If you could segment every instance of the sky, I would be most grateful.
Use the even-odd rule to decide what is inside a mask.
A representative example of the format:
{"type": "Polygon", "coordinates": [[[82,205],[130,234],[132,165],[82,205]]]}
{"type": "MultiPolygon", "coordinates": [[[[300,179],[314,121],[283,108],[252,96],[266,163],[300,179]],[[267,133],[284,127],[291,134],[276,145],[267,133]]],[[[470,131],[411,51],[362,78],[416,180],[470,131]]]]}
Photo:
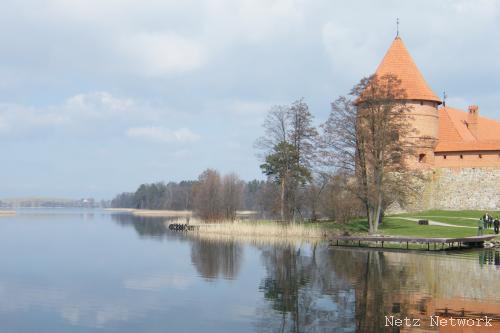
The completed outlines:
{"type": "Polygon", "coordinates": [[[372,74],[396,35],[396,17],[400,20],[400,35],[430,86],[439,97],[446,90],[448,105],[464,109],[470,104],[479,105],[481,115],[500,120],[500,107],[497,100],[500,90],[500,1],[426,0],[413,1],[239,0],[2,0],[0,6],[0,198],[38,196],[109,199],[118,192],[135,190],[140,183],[194,179],[206,168],[238,173],[243,180],[262,178],[254,144],[255,139],[263,134],[262,123],[267,111],[275,104],[288,104],[302,97],[308,104],[317,124],[326,121],[332,100],[347,93],[362,77],[372,74]]]}

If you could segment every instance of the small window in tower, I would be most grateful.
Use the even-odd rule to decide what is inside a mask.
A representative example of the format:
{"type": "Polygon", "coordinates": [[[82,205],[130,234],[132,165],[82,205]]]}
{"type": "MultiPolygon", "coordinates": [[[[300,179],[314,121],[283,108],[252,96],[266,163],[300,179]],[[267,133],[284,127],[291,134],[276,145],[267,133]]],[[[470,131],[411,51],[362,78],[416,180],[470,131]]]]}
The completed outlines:
{"type": "Polygon", "coordinates": [[[479,154],[478,157],[481,158],[482,158],[482,154],[479,154]]]}
{"type": "Polygon", "coordinates": [[[461,153],[460,155],[460,159],[463,159],[463,155],[461,153]]]}
{"type": "Polygon", "coordinates": [[[423,101],[420,101],[420,105],[423,105],[423,101]]]}
{"type": "Polygon", "coordinates": [[[447,155],[443,155],[443,159],[446,159],[447,157],[447,155]]]}
{"type": "Polygon", "coordinates": [[[425,161],[425,156],[427,155],[423,154],[419,154],[419,158],[418,156],[419,163],[424,163],[425,161]]]}

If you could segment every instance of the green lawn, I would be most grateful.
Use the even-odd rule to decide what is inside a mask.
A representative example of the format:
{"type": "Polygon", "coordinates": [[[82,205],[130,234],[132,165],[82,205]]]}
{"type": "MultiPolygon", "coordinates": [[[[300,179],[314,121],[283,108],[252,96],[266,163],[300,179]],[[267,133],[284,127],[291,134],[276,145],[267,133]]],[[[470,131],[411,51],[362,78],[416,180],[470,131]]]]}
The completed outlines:
{"type": "MultiPolygon", "coordinates": [[[[427,219],[433,221],[462,226],[477,227],[477,223],[478,219],[484,215],[487,211],[452,211],[434,210],[430,210],[432,211],[427,211],[415,213],[409,213],[392,215],[395,217],[403,217],[418,218],[427,219]]],[[[490,214],[495,217],[500,217],[500,211],[489,211],[490,214]]]]}
{"type": "MultiPolygon", "coordinates": [[[[482,211],[448,211],[435,210],[416,213],[412,213],[392,215],[385,217],[383,223],[379,228],[379,233],[387,235],[396,236],[435,237],[435,238],[444,237],[464,237],[477,235],[477,220],[486,212],[482,211]],[[397,217],[423,218],[439,222],[461,226],[467,226],[475,228],[463,228],[442,226],[426,225],[420,225],[415,221],[405,220],[397,217]]],[[[352,234],[363,234],[368,232],[368,224],[366,219],[355,219],[345,225],[333,222],[323,222],[311,224],[316,225],[330,231],[346,231],[352,234]]],[[[494,217],[500,216],[500,212],[490,212],[494,217]]],[[[484,234],[493,234],[493,230],[484,230],[484,234]]]]}
{"type": "Polygon", "coordinates": [[[317,227],[321,227],[327,231],[339,231],[343,232],[346,231],[352,234],[367,233],[369,229],[367,221],[364,219],[355,219],[346,224],[343,224],[332,221],[323,222],[309,223],[308,225],[317,227]]]}
{"type": "MultiPolygon", "coordinates": [[[[437,238],[442,237],[458,237],[477,236],[477,230],[470,228],[464,228],[440,226],[424,225],[419,225],[415,222],[390,217],[385,219],[379,231],[384,234],[389,235],[428,237],[433,237],[437,238]]],[[[493,230],[486,230],[484,234],[493,234],[493,230]]]]}
{"type": "MultiPolygon", "coordinates": [[[[452,238],[472,236],[477,236],[477,220],[486,212],[482,211],[451,211],[433,210],[421,212],[390,215],[385,217],[383,222],[379,229],[380,234],[395,236],[436,237],[435,238],[447,237],[452,238]],[[418,219],[423,218],[439,222],[460,226],[468,226],[474,228],[464,228],[443,226],[427,225],[418,225],[419,222],[402,219],[400,217],[405,217],[418,219]]],[[[367,234],[369,229],[367,220],[362,218],[358,218],[350,221],[349,223],[343,224],[332,221],[325,221],[312,223],[308,221],[302,225],[309,227],[318,227],[330,232],[341,233],[347,232],[350,234],[367,234]]],[[[494,212],[490,210],[490,214],[495,217],[500,215],[499,211],[494,212]]],[[[484,231],[484,234],[494,234],[492,229],[484,231]]],[[[272,221],[259,221],[256,223],[269,223],[272,221]]]]}
{"type": "Polygon", "coordinates": [[[500,211],[491,211],[469,210],[456,211],[440,210],[430,210],[414,213],[408,213],[393,215],[396,216],[438,216],[442,217],[471,218],[476,218],[478,219],[488,212],[491,215],[495,217],[497,216],[500,217],[500,211]]]}

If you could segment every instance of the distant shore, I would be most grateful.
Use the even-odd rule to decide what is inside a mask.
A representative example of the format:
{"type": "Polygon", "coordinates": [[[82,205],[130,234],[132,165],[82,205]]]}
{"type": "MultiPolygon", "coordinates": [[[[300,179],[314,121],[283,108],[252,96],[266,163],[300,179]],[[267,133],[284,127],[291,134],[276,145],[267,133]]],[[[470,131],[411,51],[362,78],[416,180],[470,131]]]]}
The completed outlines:
{"type": "Polygon", "coordinates": [[[16,211],[14,210],[0,210],[0,216],[11,216],[16,215],[16,211]]]}
{"type": "Polygon", "coordinates": [[[165,217],[191,217],[193,212],[189,211],[164,210],[150,210],[144,209],[122,208],[107,208],[103,210],[117,212],[127,212],[133,214],[131,215],[140,216],[165,217]]]}
{"type": "MultiPolygon", "coordinates": [[[[144,209],[122,208],[105,208],[104,211],[121,212],[126,212],[136,216],[141,216],[164,217],[193,217],[193,211],[183,210],[182,211],[176,210],[156,210],[144,209]]],[[[258,214],[257,212],[251,211],[237,211],[237,216],[242,217],[247,217],[258,214]]]]}

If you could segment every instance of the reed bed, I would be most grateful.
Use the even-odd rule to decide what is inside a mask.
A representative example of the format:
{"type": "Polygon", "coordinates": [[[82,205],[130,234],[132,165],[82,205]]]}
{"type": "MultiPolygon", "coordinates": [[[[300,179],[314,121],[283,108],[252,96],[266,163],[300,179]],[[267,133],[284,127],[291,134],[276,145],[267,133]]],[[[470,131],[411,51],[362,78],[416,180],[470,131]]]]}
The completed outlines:
{"type": "Polygon", "coordinates": [[[326,236],[321,228],[314,226],[307,226],[303,224],[286,224],[268,221],[246,221],[238,220],[233,222],[206,223],[202,223],[198,221],[194,221],[189,224],[198,226],[197,233],[206,235],[210,234],[214,235],[223,236],[253,237],[257,237],[287,239],[295,238],[298,239],[320,239],[326,236]]]}
{"type": "Polygon", "coordinates": [[[314,238],[292,237],[283,238],[276,236],[260,236],[238,235],[233,235],[198,232],[188,232],[187,235],[190,238],[217,243],[221,242],[228,243],[238,242],[255,246],[275,245],[280,246],[298,246],[304,244],[316,244],[322,241],[323,239],[318,237],[314,238]]]}
{"type": "Polygon", "coordinates": [[[146,216],[167,217],[188,217],[192,216],[192,212],[190,211],[166,210],[151,210],[135,209],[131,212],[133,215],[140,216],[146,216]]]}

